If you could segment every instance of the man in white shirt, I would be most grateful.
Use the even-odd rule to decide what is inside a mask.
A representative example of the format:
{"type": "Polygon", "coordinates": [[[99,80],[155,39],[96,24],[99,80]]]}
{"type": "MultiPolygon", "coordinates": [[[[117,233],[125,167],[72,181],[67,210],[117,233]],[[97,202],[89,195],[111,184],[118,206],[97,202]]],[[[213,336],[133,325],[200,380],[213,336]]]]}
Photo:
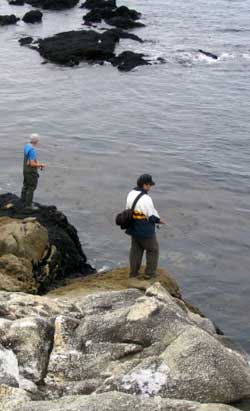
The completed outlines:
{"type": "Polygon", "coordinates": [[[136,277],[140,274],[139,272],[141,265],[144,251],[146,251],[146,265],[144,277],[149,279],[155,277],[158,263],[159,253],[159,247],[155,231],[155,224],[166,224],[160,217],[156,209],[155,208],[152,200],[148,193],[155,184],[150,174],[142,174],[137,181],[137,187],[130,191],[127,197],[126,208],[131,209],[136,197],[142,193],[143,194],[136,203],[133,213],[133,221],[130,227],[126,231],[127,234],[131,236],[130,265],[130,277],[136,277]]]}

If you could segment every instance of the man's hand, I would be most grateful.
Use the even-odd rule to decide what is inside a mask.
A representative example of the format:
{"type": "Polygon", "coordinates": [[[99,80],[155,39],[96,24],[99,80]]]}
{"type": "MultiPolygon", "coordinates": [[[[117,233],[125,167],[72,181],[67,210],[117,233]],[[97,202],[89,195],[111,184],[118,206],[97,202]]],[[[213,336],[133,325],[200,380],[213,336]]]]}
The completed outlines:
{"type": "Polygon", "coordinates": [[[161,218],[159,224],[165,225],[166,223],[167,225],[167,221],[166,220],[161,218]]]}

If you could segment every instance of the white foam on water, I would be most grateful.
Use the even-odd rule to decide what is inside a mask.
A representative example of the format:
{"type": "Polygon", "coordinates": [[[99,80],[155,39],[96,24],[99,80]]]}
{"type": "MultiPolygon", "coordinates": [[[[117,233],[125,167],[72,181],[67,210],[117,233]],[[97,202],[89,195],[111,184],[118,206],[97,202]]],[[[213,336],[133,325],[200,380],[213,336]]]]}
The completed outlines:
{"type": "Polygon", "coordinates": [[[242,57],[248,60],[250,60],[250,54],[246,53],[243,53],[242,57]]]}
{"type": "Polygon", "coordinates": [[[98,273],[104,273],[110,271],[110,267],[106,265],[103,265],[98,271],[98,273]]]}

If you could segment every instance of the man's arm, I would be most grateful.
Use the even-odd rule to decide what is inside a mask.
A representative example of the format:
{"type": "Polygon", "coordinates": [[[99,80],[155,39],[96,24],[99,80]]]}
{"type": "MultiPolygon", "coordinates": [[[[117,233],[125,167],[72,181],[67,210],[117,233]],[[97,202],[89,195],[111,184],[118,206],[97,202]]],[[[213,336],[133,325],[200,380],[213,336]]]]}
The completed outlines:
{"type": "Polygon", "coordinates": [[[147,200],[145,203],[145,214],[149,221],[150,221],[155,224],[166,224],[165,220],[161,219],[157,211],[154,206],[152,199],[148,195],[147,200]]]}
{"type": "Polygon", "coordinates": [[[29,165],[32,167],[36,168],[40,168],[42,170],[45,166],[45,164],[38,161],[37,158],[37,154],[35,149],[33,148],[31,148],[28,154],[29,161],[29,165]]]}
{"type": "Polygon", "coordinates": [[[45,164],[37,161],[38,160],[29,160],[29,165],[32,167],[43,169],[45,166],[45,164]]]}

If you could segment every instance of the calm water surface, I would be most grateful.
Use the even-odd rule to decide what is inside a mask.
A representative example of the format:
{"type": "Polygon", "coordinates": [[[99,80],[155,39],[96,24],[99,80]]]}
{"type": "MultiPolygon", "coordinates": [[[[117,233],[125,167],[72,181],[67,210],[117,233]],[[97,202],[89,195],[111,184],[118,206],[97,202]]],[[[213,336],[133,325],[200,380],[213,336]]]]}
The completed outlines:
{"type": "MultiPolygon", "coordinates": [[[[168,225],[158,232],[161,248],[161,265],[168,268],[178,280],[186,297],[195,303],[229,335],[238,341],[249,351],[250,236],[249,231],[250,205],[249,171],[250,157],[249,135],[250,89],[250,27],[249,22],[250,2],[242,0],[181,1],[159,0],[152,2],[145,0],[125,1],[121,3],[142,11],[146,27],[134,32],[148,41],[141,45],[129,40],[121,41],[118,50],[130,49],[145,52],[153,62],[159,57],[166,58],[166,64],[140,68],[127,74],[121,73],[109,65],[91,67],[83,63],[78,68],[62,68],[51,64],[41,65],[41,58],[36,51],[20,47],[17,39],[30,34],[36,39],[61,31],[82,27],[83,10],[75,9],[64,12],[45,12],[43,24],[27,25],[21,22],[14,26],[0,28],[0,110],[1,126],[0,131],[1,155],[0,192],[10,191],[19,193],[22,181],[22,148],[30,132],[39,132],[43,137],[39,151],[40,159],[48,163],[47,169],[42,173],[35,199],[48,204],[55,204],[69,216],[71,222],[77,226],[84,249],[92,263],[99,269],[127,264],[129,240],[113,223],[114,215],[123,207],[127,191],[134,186],[136,177],[143,172],[151,172],[157,184],[152,195],[159,212],[168,219],[168,225]],[[216,61],[201,55],[196,51],[200,48],[216,53],[220,58],[216,61]]],[[[14,7],[1,0],[0,13],[22,16],[29,6],[14,7]]]]}

